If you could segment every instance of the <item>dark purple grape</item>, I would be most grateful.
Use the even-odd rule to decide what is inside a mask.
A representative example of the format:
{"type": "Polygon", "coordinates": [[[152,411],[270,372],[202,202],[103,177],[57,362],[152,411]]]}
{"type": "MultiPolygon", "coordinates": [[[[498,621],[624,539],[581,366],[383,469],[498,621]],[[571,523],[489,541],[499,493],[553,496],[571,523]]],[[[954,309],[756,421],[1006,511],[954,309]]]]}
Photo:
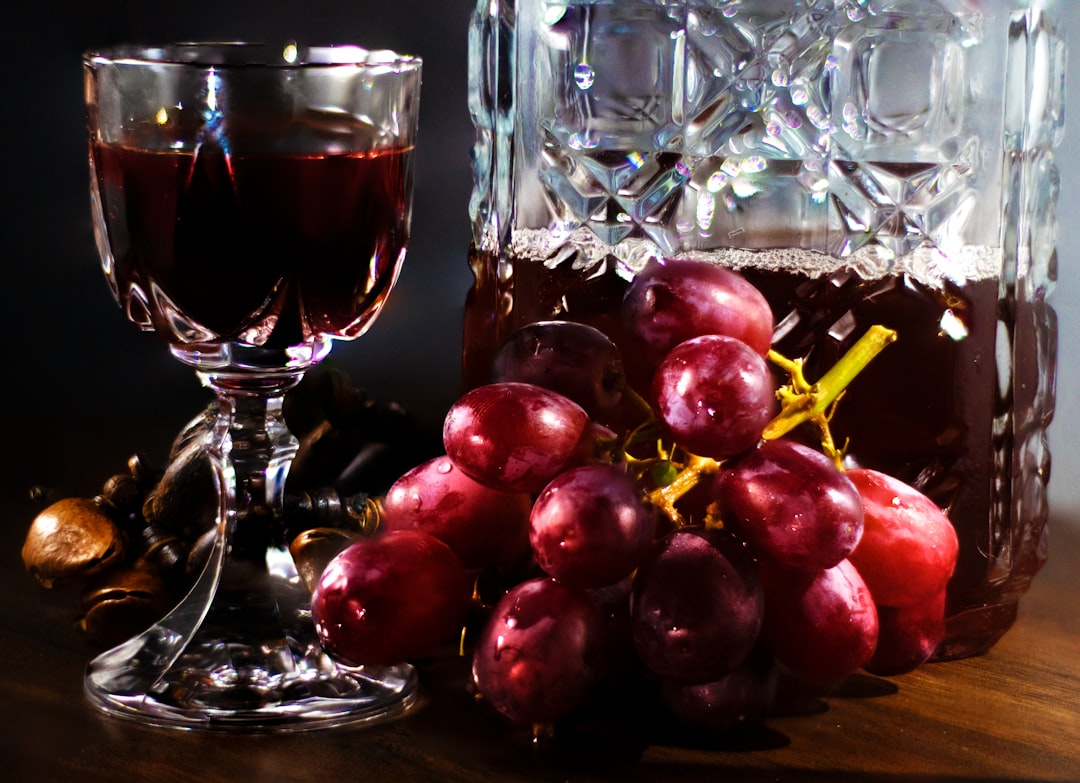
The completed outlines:
{"type": "Polygon", "coordinates": [[[531,496],[525,493],[508,493],[480,484],[455,467],[449,457],[441,455],[410,470],[395,481],[382,500],[384,530],[417,529],[434,536],[450,546],[468,569],[483,568],[508,561],[523,554],[528,546],[528,520],[532,502],[531,496]]]}
{"type": "Polygon", "coordinates": [[[350,665],[390,665],[430,654],[439,646],[453,639],[465,623],[472,592],[472,582],[459,559],[448,546],[434,537],[418,531],[393,531],[356,541],[337,555],[325,568],[313,592],[311,612],[322,646],[334,657],[350,665]]]}
{"type": "Polygon", "coordinates": [[[446,453],[456,466],[476,481],[501,491],[537,493],[555,476],[581,456],[583,438],[593,435],[589,417],[581,407],[564,396],[531,384],[517,383],[499,383],[479,387],[467,392],[450,407],[444,422],[443,437],[446,453]]]}
{"type": "Polygon", "coordinates": [[[654,673],[670,681],[695,683],[713,681],[737,667],[748,655],[758,638],[764,616],[764,597],[755,565],[741,543],[723,531],[686,528],[669,536],[653,559],[646,561],[634,579],[631,608],[634,644],[642,660],[654,673]]]}
{"type": "Polygon", "coordinates": [[[762,357],[769,351],[773,329],[773,314],[763,295],[737,272],[700,260],[688,259],[651,261],[636,277],[625,294],[622,306],[622,319],[627,330],[637,338],[649,359],[656,364],[675,346],[691,338],[712,334],[729,336],[747,344],[762,357]]]}
{"type": "Polygon", "coordinates": [[[764,633],[777,658],[793,672],[809,682],[824,686],[835,686],[864,666],[875,648],[878,632],[877,611],[869,590],[855,567],[845,559],[836,566],[813,574],[764,566],[761,570],[765,592],[766,615],[764,633]]]}
{"type": "Polygon", "coordinates": [[[883,676],[899,675],[916,669],[930,658],[944,638],[946,630],[945,617],[946,594],[943,590],[940,594],[918,603],[897,608],[878,605],[879,629],[877,644],[873,654],[864,668],[872,674],[883,676]]]}
{"type": "Polygon", "coordinates": [[[656,530],[655,514],[646,504],[636,483],[621,469],[608,465],[593,465],[573,469],[559,475],[540,493],[532,509],[529,522],[529,538],[537,564],[549,575],[566,584],[588,588],[602,587],[619,581],[630,574],[649,550],[656,530]]]}
{"type": "Polygon", "coordinates": [[[618,349],[604,333],[588,325],[569,321],[546,321],[529,324],[512,333],[501,346],[493,360],[492,382],[524,382],[543,387],[561,394],[576,402],[592,417],[601,417],[613,410],[620,400],[625,379],[618,349]]]}
{"type": "Polygon", "coordinates": [[[773,378],[764,359],[745,344],[731,337],[709,335],[689,340],[675,347],[660,364],[654,377],[652,388],[660,427],[682,447],[697,455],[721,459],[749,449],[759,441],[777,406],[773,378]]]}
{"type": "Polygon", "coordinates": [[[706,733],[720,733],[740,724],[755,724],[764,721],[774,700],[778,684],[778,668],[771,653],[767,650],[757,649],[732,671],[711,682],[693,684],[670,682],[661,682],[660,695],[666,706],[685,727],[706,733]]]}
{"type": "Polygon", "coordinates": [[[600,668],[603,630],[600,614],[584,591],[569,587],[547,578],[523,582],[508,592],[497,604],[483,629],[474,649],[472,672],[476,687],[488,703],[514,723],[525,724],[550,722],[568,714],[583,702],[596,680],[600,668]]]}
{"type": "Polygon", "coordinates": [[[816,571],[831,567],[848,557],[855,548],[863,532],[863,506],[855,485],[831,460],[819,451],[786,439],[766,441],[756,448],[724,464],[715,482],[715,494],[723,520],[735,526],[757,555],[784,567],[808,571],[816,571]]]}

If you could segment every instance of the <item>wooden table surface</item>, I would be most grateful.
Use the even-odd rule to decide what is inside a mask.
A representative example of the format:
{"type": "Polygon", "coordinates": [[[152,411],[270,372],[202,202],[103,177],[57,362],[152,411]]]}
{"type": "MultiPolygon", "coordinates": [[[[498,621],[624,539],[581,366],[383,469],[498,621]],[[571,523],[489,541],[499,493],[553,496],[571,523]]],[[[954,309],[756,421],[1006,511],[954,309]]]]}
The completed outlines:
{"type": "Polygon", "coordinates": [[[148,728],[97,713],[82,697],[82,669],[93,650],[72,630],[73,596],[40,588],[23,570],[19,554],[22,538],[36,508],[24,491],[0,490],[4,518],[0,575],[5,653],[0,671],[0,777],[15,781],[245,781],[591,781],[596,780],[697,781],[933,782],[1080,781],[1080,529],[1066,518],[1053,521],[1051,559],[1022,603],[1018,624],[990,653],[979,658],[924,666],[915,673],[887,680],[860,676],[841,693],[812,701],[809,710],[769,720],[767,729],[733,743],[701,743],[666,732],[598,721],[586,722],[551,742],[534,746],[526,732],[508,727],[467,694],[464,662],[452,659],[423,669],[425,698],[421,707],[395,723],[364,729],[336,729],[293,735],[226,735],[148,728]]]}

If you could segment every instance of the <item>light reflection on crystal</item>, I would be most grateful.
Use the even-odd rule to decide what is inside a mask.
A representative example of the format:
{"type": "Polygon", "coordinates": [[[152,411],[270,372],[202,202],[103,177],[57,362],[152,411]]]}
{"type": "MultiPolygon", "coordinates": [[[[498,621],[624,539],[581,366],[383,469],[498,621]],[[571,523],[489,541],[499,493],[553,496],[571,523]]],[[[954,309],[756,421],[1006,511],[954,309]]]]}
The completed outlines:
{"type": "Polygon", "coordinates": [[[580,90],[588,90],[593,84],[595,80],[595,72],[591,66],[585,63],[582,63],[575,67],[574,75],[574,79],[577,86],[580,90]]]}
{"type": "Polygon", "coordinates": [[[969,334],[967,326],[956,314],[952,309],[947,309],[943,314],[939,324],[942,332],[952,340],[957,341],[965,339],[969,334]]]}

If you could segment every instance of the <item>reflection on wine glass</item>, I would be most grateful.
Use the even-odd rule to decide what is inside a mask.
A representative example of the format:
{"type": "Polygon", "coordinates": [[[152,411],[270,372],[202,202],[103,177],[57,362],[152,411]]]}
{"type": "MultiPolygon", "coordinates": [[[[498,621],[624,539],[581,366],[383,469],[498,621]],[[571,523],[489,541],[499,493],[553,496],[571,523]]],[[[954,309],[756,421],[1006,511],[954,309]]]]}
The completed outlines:
{"type": "Polygon", "coordinates": [[[332,340],[357,338],[372,323],[392,288],[405,253],[411,216],[412,165],[422,64],[417,58],[353,47],[271,47],[254,44],[186,44],[154,48],[122,47],[83,55],[90,139],[91,195],[100,257],[112,291],[132,322],[161,336],[217,396],[219,410],[210,448],[221,496],[217,539],[206,568],[187,597],[158,624],[90,662],[85,680],[90,699],[107,712],[161,725],[189,728],[286,731],[379,720],[400,714],[416,701],[416,674],[410,666],[343,668],[321,651],[310,616],[309,597],[288,554],[281,517],[284,483],[297,443],[282,419],[283,396],[330,350],[332,340]]]}

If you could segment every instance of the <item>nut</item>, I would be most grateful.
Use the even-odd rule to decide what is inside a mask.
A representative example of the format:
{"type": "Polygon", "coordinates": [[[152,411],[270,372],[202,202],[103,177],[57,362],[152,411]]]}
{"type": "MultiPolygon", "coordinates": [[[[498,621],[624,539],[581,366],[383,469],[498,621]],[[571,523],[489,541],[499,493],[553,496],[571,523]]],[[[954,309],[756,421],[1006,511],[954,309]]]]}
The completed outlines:
{"type": "Polygon", "coordinates": [[[125,541],[119,529],[99,502],[82,498],[67,498],[55,502],[35,517],[23,545],[22,558],[29,573],[40,583],[47,588],[66,583],[101,572],[119,562],[125,553],[125,541]]]}
{"type": "Polygon", "coordinates": [[[142,501],[142,490],[136,478],[129,473],[124,473],[111,476],[103,485],[101,496],[120,513],[126,515],[137,513],[142,501]]]}
{"type": "Polygon", "coordinates": [[[95,579],[84,592],[81,604],[82,615],[78,620],[78,627],[92,642],[105,646],[112,646],[128,639],[145,629],[164,616],[175,602],[176,598],[171,592],[165,579],[152,563],[140,559],[131,565],[115,569],[95,579]]]}
{"type": "Polygon", "coordinates": [[[217,489],[212,464],[206,450],[205,440],[193,439],[177,453],[166,469],[160,481],[147,495],[142,508],[143,517],[147,522],[160,528],[184,533],[193,537],[213,526],[217,513],[217,489]]]}
{"type": "Polygon", "coordinates": [[[359,537],[357,533],[335,528],[312,528],[301,533],[290,543],[289,550],[299,574],[309,591],[313,591],[330,560],[359,537]]]}

